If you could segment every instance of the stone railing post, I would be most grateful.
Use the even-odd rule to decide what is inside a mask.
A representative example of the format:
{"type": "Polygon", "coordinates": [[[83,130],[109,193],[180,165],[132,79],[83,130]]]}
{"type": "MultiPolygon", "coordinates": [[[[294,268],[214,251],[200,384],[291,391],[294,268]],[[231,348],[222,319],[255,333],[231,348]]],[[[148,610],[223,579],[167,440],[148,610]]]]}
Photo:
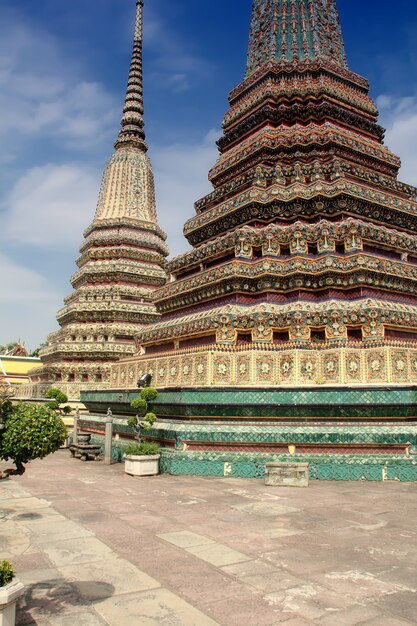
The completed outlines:
{"type": "Polygon", "coordinates": [[[80,416],[80,411],[78,407],[75,412],[74,418],[73,431],[73,445],[77,445],[78,441],[78,424],[80,416]]]}
{"type": "Polygon", "coordinates": [[[105,441],[104,460],[104,464],[108,465],[112,464],[112,451],[113,429],[113,416],[110,407],[107,412],[106,420],[105,433],[105,441]]]}

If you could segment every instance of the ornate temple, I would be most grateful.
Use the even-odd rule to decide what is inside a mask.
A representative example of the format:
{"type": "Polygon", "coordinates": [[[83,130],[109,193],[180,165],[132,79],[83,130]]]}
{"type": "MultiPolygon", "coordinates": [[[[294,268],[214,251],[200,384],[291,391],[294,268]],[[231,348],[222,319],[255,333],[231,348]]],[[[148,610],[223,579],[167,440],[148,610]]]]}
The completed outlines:
{"type": "Polygon", "coordinates": [[[71,398],[77,398],[81,389],[108,388],[110,377],[110,364],[137,351],[135,338],[143,325],[156,321],[160,316],[152,301],[154,290],[166,282],[165,261],[168,251],[165,241],[166,237],[158,225],[155,202],[154,178],[145,140],[143,112],[142,47],[143,0],[136,0],[136,18],[133,51],[121,127],[115,146],[115,151],[105,169],[95,215],[92,223],[85,232],[77,263],[78,269],[72,278],[73,293],[65,299],[65,305],[56,316],[61,328],[48,336],[48,345],[40,352],[44,367],[33,372],[31,394],[40,397],[44,389],[52,384],[62,389],[71,398]]]}
{"type": "MultiPolygon", "coordinates": [[[[383,144],[384,130],[377,123],[378,112],[368,93],[368,82],[348,69],[335,1],[258,0],[254,2],[245,80],[229,94],[230,107],[223,121],[224,135],[219,141],[220,158],[208,175],[215,190],[195,204],[196,215],[186,223],[184,232],[193,250],[168,262],[171,281],[155,293],[155,303],[163,319],[141,331],[138,339],[146,354],[135,362],[141,368],[152,373],[157,387],[193,386],[349,384],[417,382],[417,216],[416,189],[397,180],[400,160],[383,144]]],[[[127,362],[113,367],[112,385],[120,386],[129,381],[127,362]]]]}
{"type": "Polygon", "coordinates": [[[159,420],[152,436],[164,444],[163,468],[170,472],[261,475],[266,457],[309,460],[314,477],[377,478],[417,479],[417,468],[412,456],[416,450],[417,316],[417,219],[416,189],[397,180],[401,160],[383,144],[384,135],[367,81],[348,68],[335,0],[254,0],[245,78],[231,93],[219,146],[220,157],[208,175],[214,190],[195,204],[196,215],[185,224],[184,234],[194,249],[168,262],[169,282],[154,293],[154,301],[161,318],[137,334],[142,353],[112,366],[110,392],[84,394],[84,400],[93,410],[112,400],[119,411],[128,410],[132,380],[147,372],[160,392],[157,409],[159,420]]]}

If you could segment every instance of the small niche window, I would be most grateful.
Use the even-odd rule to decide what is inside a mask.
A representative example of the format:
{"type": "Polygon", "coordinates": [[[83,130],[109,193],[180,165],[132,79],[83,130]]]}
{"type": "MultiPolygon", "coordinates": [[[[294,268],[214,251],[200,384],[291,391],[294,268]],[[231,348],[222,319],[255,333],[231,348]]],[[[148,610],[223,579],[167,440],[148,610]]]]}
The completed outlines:
{"type": "Polygon", "coordinates": [[[283,256],[290,256],[290,246],[288,245],[281,245],[280,250],[280,255],[283,256]]]}
{"type": "Polygon", "coordinates": [[[237,337],[237,342],[236,342],[238,346],[241,345],[248,344],[252,342],[252,337],[251,333],[238,332],[237,337]]]}
{"type": "Polygon", "coordinates": [[[68,376],[68,381],[70,382],[74,382],[75,380],[75,374],[73,373],[69,373],[68,376]]]}
{"type": "Polygon", "coordinates": [[[348,341],[362,341],[362,332],[361,328],[348,328],[347,331],[347,335],[348,341]]]}
{"type": "Polygon", "coordinates": [[[284,343],[289,341],[289,331],[287,330],[285,331],[274,331],[273,334],[273,343],[275,344],[284,343]]]}
{"type": "Polygon", "coordinates": [[[252,258],[261,258],[262,256],[262,247],[258,246],[260,247],[253,247],[252,258]]]}
{"type": "Polygon", "coordinates": [[[309,243],[308,246],[308,253],[313,255],[317,255],[318,253],[318,248],[316,243],[309,243]]]}
{"type": "Polygon", "coordinates": [[[337,242],[335,248],[336,253],[343,254],[345,253],[345,246],[343,242],[337,242]]]}
{"type": "Polygon", "coordinates": [[[320,329],[318,330],[312,330],[311,333],[311,341],[314,343],[321,343],[326,341],[326,334],[324,329],[320,329]]]}

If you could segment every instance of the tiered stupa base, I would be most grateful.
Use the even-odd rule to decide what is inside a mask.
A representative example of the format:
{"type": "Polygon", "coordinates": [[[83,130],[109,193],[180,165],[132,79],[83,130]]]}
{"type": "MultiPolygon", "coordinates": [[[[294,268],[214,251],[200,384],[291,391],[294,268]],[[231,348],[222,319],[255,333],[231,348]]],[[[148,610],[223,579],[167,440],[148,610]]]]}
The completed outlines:
{"type": "Polygon", "coordinates": [[[112,379],[119,383],[113,390],[82,393],[82,400],[90,411],[90,416],[83,421],[82,428],[97,433],[104,432],[104,416],[109,406],[117,417],[115,427],[121,437],[131,436],[126,417],[131,413],[130,402],[138,393],[127,382],[151,371],[159,394],[155,408],[159,422],[146,436],[163,446],[161,469],[172,474],[263,477],[267,460],[309,462],[311,479],[334,480],[390,480],[417,481],[417,347],[380,346],[317,350],[301,348],[285,351],[231,349],[223,350],[213,346],[210,352],[184,351],[167,358],[162,355],[125,360],[112,368],[112,379]],[[328,375],[315,383],[313,376],[322,376],[330,357],[337,359],[338,378],[330,382],[328,375]],[[237,385],[239,366],[247,357],[251,364],[247,386],[237,385]],[[356,381],[347,378],[349,358],[359,365],[356,381]],[[266,370],[256,366],[260,359],[265,364],[265,354],[270,358],[270,381],[265,380],[266,370]],[[292,379],[285,384],[282,375],[288,373],[289,356],[293,359],[292,379]],[[178,368],[179,376],[161,382],[166,369],[172,377],[178,368]],[[315,364],[313,374],[306,366],[307,361],[315,364]],[[197,385],[197,376],[206,376],[197,385]],[[219,380],[219,363],[223,378],[219,380]]]}

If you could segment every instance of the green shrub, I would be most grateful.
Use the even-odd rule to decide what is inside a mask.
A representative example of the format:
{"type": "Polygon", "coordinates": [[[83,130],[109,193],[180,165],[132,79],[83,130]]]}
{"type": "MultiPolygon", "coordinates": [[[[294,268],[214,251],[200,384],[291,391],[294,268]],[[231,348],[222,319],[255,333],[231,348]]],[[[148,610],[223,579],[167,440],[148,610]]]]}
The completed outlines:
{"type": "Polygon", "coordinates": [[[143,422],[143,427],[146,429],[150,429],[157,420],[157,416],[153,413],[152,412],[148,412],[144,417],[143,422]]]}
{"type": "Polygon", "coordinates": [[[154,455],[159,454],[160,450],[160,446],[156,443],[150,442],[144,442],[140,443],[132,443],[126,446],[123,452],[127,455],[138,455],[136,456],[144,455],[148,456],[149,455],[154,455]]]}
{"type": "Polygon", "coordinates": [[[5,430],[1,433],[0,446],[0,459],[13,459],[19,474],[25,472],[23,464],[38,458],[42,458],[55,451],[64,443],[67,433],[61,418],[55,411],[43,405],[22,403],[13,408],[5,423],[5,430]]]}
{"type": "Polygon", "coordinates": [[[144,416],[147,411],[148,405],[146,400],[139,397],[134,399],[131,403],[131,407],[136,411],[139,416],[144,416]]]}
{"type": "Polygon", "coordinates": [[[57,388],[52,387],[47,390],[44,397],[53,401],[46,403],[46,406],[51,409],[64,414],[69,414],[71,411],[71,407],[67,406],[61,408],[61,405],[68,401],[68,397],[61,390],[57,388]]]}
{"type": "Polygon", "coordinates": [[[8,585],[13,579],[15,574],[14,573],[12,566],[10,562],[6,560],[3,560],[0,564],[0,587],[2,587],[8,585]]]}
{"type": "Polygon", "coordinates": [[[135,415],[135,417],[130,417],[127,422],[130,427],[134,428],[138,427],[138,419],[135,415]]]}
{"type": "Polygon", "coordinates": [[[152,402],[156,399],[158,395],[158,391],[154,388],[150,387],[145,387],[141,389],[140,393],[140,397],[148,403],[152,402]]]}
{"type": "MultiPolygon", "coordinates": [[[[131,407],[137,411],[137,416],[129,418],[128,423],[129,426],[135,429],[136,433],[136,438],[139,444],[131,444],[138,446],[138,448],[143,449],[142,446],[151,446],[151,452],[137,452],[136,454],[156,454],[155,449],[159,450],[159,446],[156,444],[144,442],[141,435],[145,431],[150,430],[157,419],[155,413],[151,412],[149,403],[156,399],[158,393],[156,389],[148,387],[146,387],[141,390],[140,395],[131,401],[131,407]]],[[[129,453],[134,455],[133,451],[129,453]]]]}

